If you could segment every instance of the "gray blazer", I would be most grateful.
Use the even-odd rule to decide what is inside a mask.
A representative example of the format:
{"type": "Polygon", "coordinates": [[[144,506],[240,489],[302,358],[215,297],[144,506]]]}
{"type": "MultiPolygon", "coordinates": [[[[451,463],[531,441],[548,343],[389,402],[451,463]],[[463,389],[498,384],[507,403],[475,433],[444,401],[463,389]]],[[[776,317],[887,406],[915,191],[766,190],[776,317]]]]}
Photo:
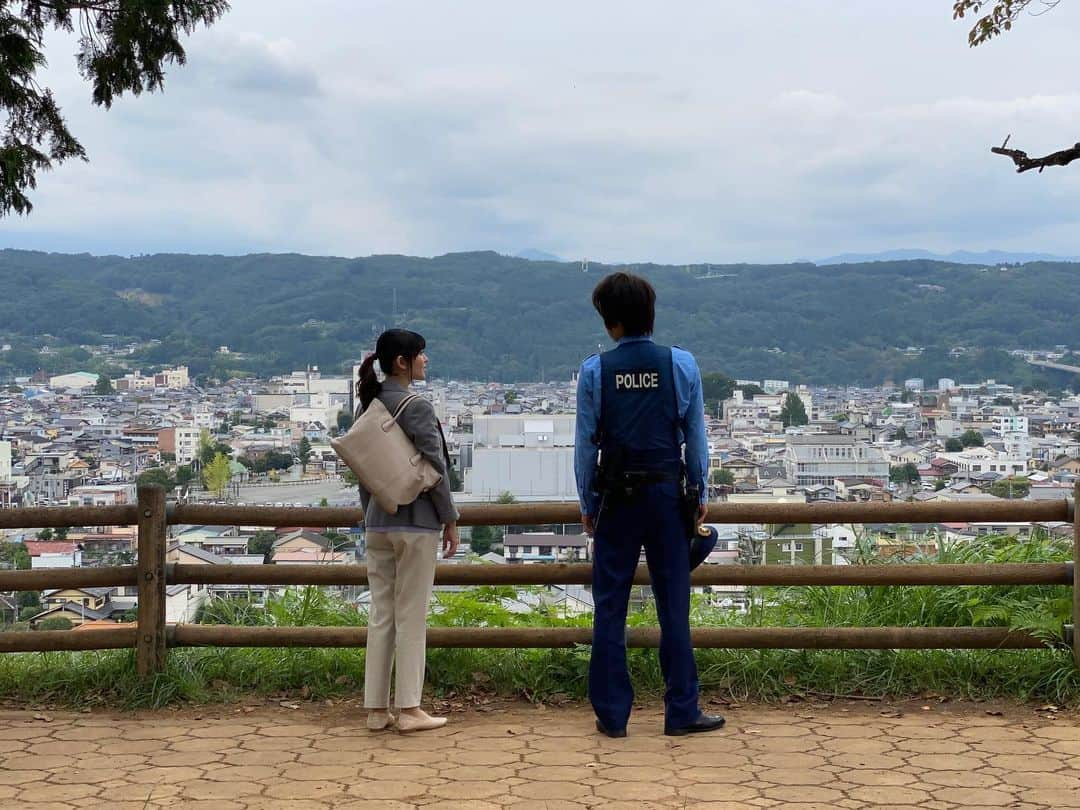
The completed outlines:
{"type": "MultiPolygon", "coordinates": [[[[399,507],[395,515],[387,514],[360,484],[359,488],[365,527],[390,529],[410,527],[431,529],[437,531],[445,524],[457,522],[459,514],[453,502],[443,449],[443,440],[432,403],[421,396],[413,400],[399,417],[398,423],[417,449],[444,477],[433,490],[421,494],[413,503],[399,507]]],[[[393,380],[385,380],[379,398],[391,414],[410,391],[393,380]]]]}

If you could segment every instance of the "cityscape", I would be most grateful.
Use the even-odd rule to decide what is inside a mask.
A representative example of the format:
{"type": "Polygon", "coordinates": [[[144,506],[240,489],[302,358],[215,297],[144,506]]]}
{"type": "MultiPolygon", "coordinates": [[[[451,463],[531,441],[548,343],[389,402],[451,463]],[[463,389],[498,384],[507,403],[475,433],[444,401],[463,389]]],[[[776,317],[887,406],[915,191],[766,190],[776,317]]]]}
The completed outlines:
{"type": "MultiPolygon", "coordinates": [[[[107,506],[133,503],[138,484],[161,484],[171,502],[277,506],[360,506],[354,479],[328,442],[348,428],[355,405],[352,378],[311,367],[266,379],[245,378],[196,387],[185,366],[129,371],[116,379],[84,371],[14,378],[0,398],[0,504],[7,508],[38,506],[107,506]]],[[[705,374],[711,503],[938,502],[1065,499],[1080,476],[1080,395],[1019,390],[1006,382],[907,379],[885,388],[810,386],[777,379],[730,379],[728,396],[712,399],[714,375],[705,374]]],[[[574,468],[575,381],[508,384],[436,380],[420,386],[444,427],[458,504],[502,502],[577,502],[574,468]]],[[[706,564],[843,565],[868,549],[882,557],[925,558],[983,535],[1067,537],[1073,529],[1069,523],[947,523],[922,524],[717,525],[719,540],[706,564]]],[[[322,527],[170,526],[168,560],[211,565],[344,564],[366,560],[363,525],[322,527]]],[[[108,565],[135,559],[134,526],[4,531],[0,566],[33,569],[108,565]]],[[[503,565],[590,560],[591,542],[578,523],[521,529],[466,526],[454,563],[503,565]]],[[[132,620],[138,589],[122,588],[0,594],[7,623],[32,628],[132,620]]],[[[190,585],[170,588],[167,618],[173,622],[194,621],[210,599],[242,596],[259,605],[282,588],[190,585]]],[[[538,600],[578,614],[592,610],[587,586],[549,586],[541,596],[518,593],[518,604],[528,610],[538,600]]],[[[736,611],[746,610],[745,587],[698,587],[711,604],[736,611]]],[[[1022,353],[1032,362],[1059,365],[1068,352],[1062,347],[1022,353]]],[[[354,586],[340,591],[358,610],[365,610],[366,589],[354,586]]]]}

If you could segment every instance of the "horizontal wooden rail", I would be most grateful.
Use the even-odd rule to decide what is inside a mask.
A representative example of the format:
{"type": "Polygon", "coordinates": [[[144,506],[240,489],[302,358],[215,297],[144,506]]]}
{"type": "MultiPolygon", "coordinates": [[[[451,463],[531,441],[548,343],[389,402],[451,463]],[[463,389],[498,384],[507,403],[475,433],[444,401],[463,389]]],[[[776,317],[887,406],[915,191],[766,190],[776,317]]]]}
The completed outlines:
{"type": "Polygon", "coordinates": [[[43,507],[35,507],[0,509],[0,529],[17,528],[47,528],[131,525],[137,523],[138,509],[135,504],[111,506],[43,507]]]}
{"type": "Polygon", "coordinates": [[[137,584],[137,567],[133,565],[107,567],[16,570],[0,571],[0,591],[40,590],[97,587],[131,586],[137,584]]]}
{"type": "MultiPolygon", "coordinates": [[[[1067,563],[1033,564],[940,565],[891,565],[803,566],[773,565],[762,566],[712,565],[699,567],[692,575],[693,585],[1061,585],[1072,583],[1071,565],[1067,563]]],[[[294,585],[367,585],[367,566],[354,564],[332,565],[307,564],[256,566],[213,566],[194,564],[169,564],[166,572],[167,584],[294,585]]],[[[592,568],[590,564],[475,565],[442,564],[437,566],[435,580],[437,585],[511,585],[590,584],[592,568]]],[[[640,565],[635,577],[636,584],[649,584],[648,568],[640,565]]]]}
{"type": "MultiPolygon", "coordinates": [[[[1023,501],[1017,500],[926,503],[857,503],[837,502],[778,504],[717,503],[709,506],[707,521],[716,524],[843,523],[1014,522],[1063,522],[1071,520],[1070,502],[1063,498],[1055,501],[1023,501]]],[[[362,510],[358,508],[314,507],[267,507],[220,505],[178,504],[170,510],[168,522],[172,524],[291,526],[357,526],[362,520],[362,510]]],[[[517,503],[513,504],[473,504],[460,506],[461,525],[536,525],[580,522],[580,512],[577,503],[517,503]]]]}
{"type": "MultiPolygon", "coordinates": [[[[787,649],[1027,649],[1045,647],[1044,643],[1029,634],[996,627],[937,627],[749,628],[693,628],[692,641],[696,648],[787,649]]],[[[170,646],[267,647],[361,647],[366,645],[367,627],[239,627],[223,625],[180,624],[166,630],[170,646]]],[[[454,628],[429,628],[427,638],[428,647],[479,648],[539,648],[568,647],[591,643],[591,628],[454,628]]],[[[659,647],[660,629],[639,627],[627,630],[627,644],[632,647],[659,647]]]]}
{"type": "Polygon", "coordinates": [[[17,632],[0,632],[0,653],[9,652],[35,652],[101,650],[105,649],[134,648],[136,640],[137,627],[133,623],[114,627],[96,627],[83,630],[60,630],[17,632]]]}

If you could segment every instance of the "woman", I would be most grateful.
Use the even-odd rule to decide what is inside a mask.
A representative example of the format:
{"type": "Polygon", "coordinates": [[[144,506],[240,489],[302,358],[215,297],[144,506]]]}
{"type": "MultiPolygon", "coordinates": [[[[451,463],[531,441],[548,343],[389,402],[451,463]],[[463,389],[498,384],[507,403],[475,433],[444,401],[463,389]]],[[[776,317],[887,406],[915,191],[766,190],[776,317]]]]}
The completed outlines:
{"type": "MultiPolygon", "coordinates": [[[[395,664],[395,702],[399,712],[396,718],[397,730],[408,732],[438,728],[446,724],[446,717],[432,717],[420,708],[425,670],[427,615],[441,535],[444,558],[452,557],[458,546],[457,511],[452,500],[449,483],[449,455],[432,404],[420,396],[408,404],[397,421],[416,448],[443,476],[438,486],[389,515],[361,485],[360,492],[366,530],[369,585],[371,595],[365,673],[365,706],[368,710],[368,728],[376,732],[396,722],[389,711],[391,666],[395,664]]],[[[360,368],[357,391],[362,411],[377,397],[391,413],[409,393],[412,381],[426,379],[425,339],[419,334],[402,329],[390,329],[379,336],[375,353],[366,357],[360,368]],[[386,379],[380,383],[373,370],[376,358],[386,379]]]]}

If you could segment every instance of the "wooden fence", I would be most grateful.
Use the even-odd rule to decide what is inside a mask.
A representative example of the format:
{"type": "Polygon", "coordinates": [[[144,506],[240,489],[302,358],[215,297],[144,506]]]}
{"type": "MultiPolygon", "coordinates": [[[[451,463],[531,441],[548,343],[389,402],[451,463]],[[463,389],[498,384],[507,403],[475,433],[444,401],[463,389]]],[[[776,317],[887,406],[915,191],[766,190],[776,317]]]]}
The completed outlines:
{"type": "MultiPolygon", "coordinates": [[[[191,504],[167,505],[161,487],[140,487],[137,504],[106,507],[55,507],[0,510],[0,528],[138,525],[138,564],[95,568],[0,571],[0,591],[138,585],[138,621],[113,628],[0,633],[0,652],[135,648],[138,672],[147,676],[164,668],[168,648],[188,646],[365,646],[366,627],[244,627],[165,623],[166,586],[179,584],[286,585],[366,585],[366,565],[215,566],[165,563],[167,525],[185,524],[275,526],[346,526],[359,524],[363,515],[358,508],[251,507],[191,504]]],[[[1080,591],[1075,563],[1021,564],[958,565],[813,565],[701,566],[691,579],[697,585],[1073,585],[1073,626],[1080,611],[1080,591]]],[[[1080,526],[1075,507],[1078,486],[1073,498],[1045,502],[742,504],[712,504],[707,519],[710,523],[767,524],[795,523],[1072,522],[1075,561],[1080,553],[1080,526]]],[[[1008,649],[1044,647],[1043,642],[1029,634],[998,627],[886,627],[798,628],[741,627],[737,628],[694,628],[692,635],[696,647],[839,649],[1008,649]]],[[[590,580],[590,564],[480,565],[439,564],[435,572],[437,585],[480,585],[587,584],[590,580]]],[[[427,640],[431,647],[559,647],[590,643],[590,628],[431,628],[427,640]]],[[[579,522],[576,504],[476,504],[460,508],[462,525],[527,525],[579,522]]],[[[628,630],[629,646],[658,647],[659,631],[653,627],[628,630]]],[[[1065,635],[1080,666],[1080,643],[1068,625],[1065,635]]],[[[634,581],[648,583],[648,571],[642,566],[634,581]]]]}

